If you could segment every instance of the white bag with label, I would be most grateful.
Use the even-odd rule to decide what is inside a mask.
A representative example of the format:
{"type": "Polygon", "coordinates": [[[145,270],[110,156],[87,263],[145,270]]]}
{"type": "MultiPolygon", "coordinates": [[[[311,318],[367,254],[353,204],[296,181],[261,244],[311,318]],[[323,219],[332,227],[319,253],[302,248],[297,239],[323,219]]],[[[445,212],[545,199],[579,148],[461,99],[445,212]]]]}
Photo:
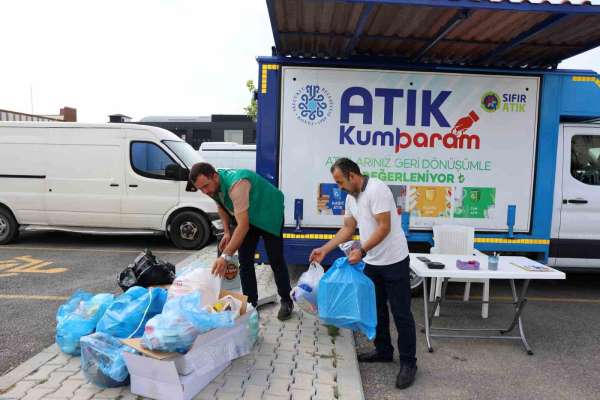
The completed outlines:
{"type": "Polygon", "coordinates": [[[201,295],[201,304],[200,308],[214,304],[219,298],[222,280],[221,278],[211,273],[211,269],[201,262],[195,262],[189,266],[179,274],[173,282],[168,292],[168,299],[174,298],[189,294],[195,291],[200,291],[201,295]]]}

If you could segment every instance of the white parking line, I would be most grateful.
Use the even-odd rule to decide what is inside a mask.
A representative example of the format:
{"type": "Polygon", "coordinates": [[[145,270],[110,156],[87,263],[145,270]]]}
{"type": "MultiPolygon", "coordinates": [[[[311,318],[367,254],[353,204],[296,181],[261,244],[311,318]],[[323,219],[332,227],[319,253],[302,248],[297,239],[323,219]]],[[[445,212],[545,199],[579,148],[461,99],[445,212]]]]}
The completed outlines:
{"type": "Polygon", "coordinates": [[[66,296],[61,296],[39,295],[14,295],[0,294],[0,299],[9,300],[15,300],[13,299],[22,300],[41,300],[62,301],[66,300],[70,297],[66,296]]]}

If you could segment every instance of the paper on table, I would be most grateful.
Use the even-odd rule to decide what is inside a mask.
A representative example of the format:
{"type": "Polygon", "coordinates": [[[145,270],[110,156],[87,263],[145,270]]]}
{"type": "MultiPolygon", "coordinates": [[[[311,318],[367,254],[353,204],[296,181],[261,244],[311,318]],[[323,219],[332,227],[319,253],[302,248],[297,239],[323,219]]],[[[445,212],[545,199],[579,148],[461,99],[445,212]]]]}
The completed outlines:
{"type": "Polygon", "coordinates": [[[522,269],[527,271],[538,272],[548,272],[552,271],[552,269],[546,266],[540,265],[532,261],[530,262],[523,262],[519,263],[511,262],[511,264],[522,269]]]}

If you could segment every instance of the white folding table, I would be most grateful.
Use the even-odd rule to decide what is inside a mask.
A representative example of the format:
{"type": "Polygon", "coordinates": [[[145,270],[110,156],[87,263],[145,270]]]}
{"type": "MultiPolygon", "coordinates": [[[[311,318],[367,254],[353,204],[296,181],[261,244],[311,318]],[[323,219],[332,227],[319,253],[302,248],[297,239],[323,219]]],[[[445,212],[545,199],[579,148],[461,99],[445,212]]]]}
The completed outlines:
{"type": "Polygon", "coordinates": [[[527,300],[526,296],[530,280],[541,279],[547,280],[556,279],[565,279],[564,273],[524,257],[510,256],[500,256],[497,270],[488,270],[488,256],[473,256],[442,254],[432,254],[410,253],[410,267],[418,275],[424,278],[442,278],[443,283],[441,295],[436,297],[431,312],[429,309],[427,287],[425,279],[423,283],[424,315],[425,333],[429,352],[433,352],[430,338],[462,338],[485,339],[520,340],[529,355],[534,354],[527,342],[524,331],[522,317],[522,312],[527,300]],[[433,314],[443,301],[447,301],[445,297],[448,279],[504,279],[509,280],[512,293],[513,301],[508,303],[514,305],[514,312],[512,321],[506,329],[498,328],[472,328],[440,328],[432,326],[433,314]],[[456,260],[477,260],[480,264],[479,270],[462,270],[456,267],[456,260]],[[420,256],[425,257],[432,261],[441,262],[446,266],[442,269],[431,269],[423,262],[416,258],[420,256]],[[516,265],[534,265],[549,268],[549,271],[528,271],[516,265]],[[522,280],[523,284],[519,294],[516,289],[515,280],[522,280]],[[508,335],[518,326],[519,336],[508,335]],[[480,332],[480,335],[464,334],[466,332],[480,332]]]}

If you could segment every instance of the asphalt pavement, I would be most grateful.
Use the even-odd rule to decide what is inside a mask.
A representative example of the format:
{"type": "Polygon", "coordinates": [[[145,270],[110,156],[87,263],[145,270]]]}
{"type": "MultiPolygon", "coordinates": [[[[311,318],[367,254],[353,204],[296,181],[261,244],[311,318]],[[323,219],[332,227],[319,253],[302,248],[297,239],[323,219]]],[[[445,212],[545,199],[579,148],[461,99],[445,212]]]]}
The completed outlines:
{"type": "MultiPolygon", "coordinates": [[[[567,281],[532,281],[528,301],[522,313],[527,339],[534,352],[533,356],[527,355],[519,341],[472,340],[458,339],[433,339],[434,353],[428,352],[424,335],[421,331],[424,319],[422,297],[413,298],[412,309],[417,325],[417,346],[418,372],[414,386],[402,391],[395,389],[394,382],[399,369],[397,351],[394,364],[360,363],[361,376],[366,398],[373,400],[396,399],[520,399],[600,399],[600,349],[598,337],[600,322],[600,274],[567,274],[567,281]]],[[[481,305],[458,303],[442,305],[440,318],[434,318],[434,325],[448,327],[480,327],[491,328],[507,326],[512,317],[511,305],[491,304],[488,321],[480,319],[481,305]]],[[[507,281],[492,282],[491,291],[492,299],[508,300],[510,293],[507,281]]],[[[462,299],[463,283],[450,283],[448,291],[451,298],[462,299]]],[[[358,352],[367,351],[373,348],[363,335],[355,334],[358,352]]],[[[480,298],[480,285],[472,284],[472,296],[480,298]]],[[[392,323],[393,344],[396,348],[397,333],[392,323]]]]}
{"type": "Polygon", "coordinates": [[[108,292],[117,294],[121,292],[117,284],[117,274],[133,261],[137,255],[146,248],[150,248],[158,257],[175,264],[193,253],[175,248],[165,237],[149,237],[145,236],[129,237],[88,236],[59,233],[31,233],[26,235],[17,243],[0,247],[0,375],[11,369],[48,346],[54,341],[55,315],[57,308],[74,292],[79,288],[93,293],[108,292]]]}

